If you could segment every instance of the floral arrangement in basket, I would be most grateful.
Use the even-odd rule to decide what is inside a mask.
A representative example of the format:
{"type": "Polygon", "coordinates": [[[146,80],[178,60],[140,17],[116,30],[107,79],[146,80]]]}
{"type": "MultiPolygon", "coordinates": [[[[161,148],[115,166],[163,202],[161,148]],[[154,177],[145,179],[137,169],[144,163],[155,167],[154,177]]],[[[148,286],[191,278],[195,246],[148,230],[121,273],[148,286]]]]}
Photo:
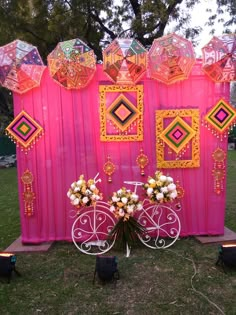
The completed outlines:
{"type": "Polygon", "coordinates": [[[144,233],[144,226],[140,225],[134,216],[135,212],[142,210],[142,203],[139,199],[139,197],[136,193],[129,190],[124,187],[115,192],[114,191],[111,198],[108,202],[110,205],[110,210],[118,220],[118,221],[110,233],[110,236],[116,238],[116,242],[124,247],[127,245],[130,246],[133,244],[136,239],[138,234],[144,233]]]}
{"type": "Polygon", "coordinates": [[[69,198],[72,205],[78,208],[94,205],[97,201],[102,199],[102,194],[101,194],[96,186],[96,183],[102,180],[96,180],[98,173],[94,179],[89,179],[87,182],[84,178],[84,175],[80,175],[78,180],[72,183],[67,193],[67,197],[69,198]]]}
{"type": "Polygon", "coordinates": [[[146,191],[147,196],[151,202],[163,203],[170,202],[177,198],[178,194],[177,192],[177,188],[172,177],[164,175],[161,171],[156,171],[154,177],[149,176],[148,179],[147,183],[145,183],[143,187],[146,191]]]}

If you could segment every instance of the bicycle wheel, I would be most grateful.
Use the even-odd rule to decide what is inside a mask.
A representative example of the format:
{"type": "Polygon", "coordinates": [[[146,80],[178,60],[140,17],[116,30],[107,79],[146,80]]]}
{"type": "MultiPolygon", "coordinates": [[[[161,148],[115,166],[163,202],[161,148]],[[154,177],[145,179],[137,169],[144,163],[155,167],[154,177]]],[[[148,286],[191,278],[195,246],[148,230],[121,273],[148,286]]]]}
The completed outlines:
{"type": "Polygon", "coordinates": [[[110,239],[109,234],[115,224],[115,221],[113,216],[110,212],[108,204],[100,201],[94,206],[87,207],[82,209],[72,226],[71,233],[72,238],[73,242],[77,249],[86,254],[93,255],[97,255],[105,253],[109,251],[113,246],[115,242],[115,239],[110,239]]]}
{"type": "Polygon", "coordinates": [[[145,232],[141,235],[138,236],[141,242],[146,246],[153,249],[163,249],[167,248],[171,246],[175,243],[179,236],[181,228],[181,224],[178,216],[174,210],[170,207],[162,204],[149,204],[143,207],[143,210],[138,213],[137,221],[145,228],[145,232]]]}

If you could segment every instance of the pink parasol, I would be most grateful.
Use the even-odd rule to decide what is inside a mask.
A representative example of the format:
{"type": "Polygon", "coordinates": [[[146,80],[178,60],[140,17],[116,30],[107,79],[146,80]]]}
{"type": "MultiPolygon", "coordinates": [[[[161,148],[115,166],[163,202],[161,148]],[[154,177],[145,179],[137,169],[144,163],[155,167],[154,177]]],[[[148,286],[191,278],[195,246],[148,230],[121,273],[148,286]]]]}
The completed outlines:
{"type": "Polygon", "coordinates": [[[173,33],[154,40],[148,54],[149,67],[148,68],[148,75],[153,79],[157,80],[166,84],[171,84],[181,80],[187,79],[190,73],[195,62],[195,57],[193,47],[191,42],[184,38],[177,35],[173,33]]]}

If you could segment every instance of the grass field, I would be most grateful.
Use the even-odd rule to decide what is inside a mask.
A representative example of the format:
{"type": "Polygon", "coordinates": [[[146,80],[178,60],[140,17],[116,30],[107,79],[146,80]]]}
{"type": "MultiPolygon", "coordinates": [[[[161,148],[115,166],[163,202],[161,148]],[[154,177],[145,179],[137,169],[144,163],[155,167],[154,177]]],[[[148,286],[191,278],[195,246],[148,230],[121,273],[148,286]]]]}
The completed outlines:
{"type": "MultiPolygon", "coordinates": [[[[6,279],[0,278],[0,315],[13,314],[77,315],[116,315],[120,314],[135,315],[180,314],[203,315],[208,314],[215,315],[219,314],[236,315],[236,271],[231,270],[226,273],[220,268],[215,266],[218,254],[218,245],[202,245],[191,237],[179,239],[169,250],[159,251],[151,250],[143,246],[133,249],[130,257],[126,258],[122,252],[110,251],[108,255],[116,255],[118,259],[118,266],[121,277],[117,284],[111,283],[104,285],[97,280],[93,286],[92,282],[95,263],[95,257],[82,254],[77,250],[73,244],[64,242],[55,242],[48,252],[42,253],[27,253],[17,254],[17,268],[22,273],[22,277],[13,277],[11,283],[7,284],[6,279]]],[[[0,251],[11,244],[20,234],[16,169],[0,169],[0,251]]],[[[236,151],[229,151],[228,158],[226,226],[232,230],[236,231],[236,151]]]]}

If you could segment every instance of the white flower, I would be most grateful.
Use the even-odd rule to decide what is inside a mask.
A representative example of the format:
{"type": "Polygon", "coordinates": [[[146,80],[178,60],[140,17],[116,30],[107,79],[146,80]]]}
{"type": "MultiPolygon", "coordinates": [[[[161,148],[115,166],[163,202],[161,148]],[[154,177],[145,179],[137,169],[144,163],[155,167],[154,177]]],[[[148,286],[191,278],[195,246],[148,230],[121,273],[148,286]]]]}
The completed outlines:
{"type": "Polygon", "coordinates": [[[76,196],[73,194],[71,194],[70,199],[72,201],[76,199],[76,196]]]}
{"type": "Polygon", "coordinates": [[[158,200],[162,200],[164,197],[163,193],[157,193],[156,196],[157,201],[158,200]]]}
{"type": "Polygon", "coordinates": [[[173,191],[170,193],[170,197],[171,199],[175,199],[177,196],[177,191],[175,191],[177,190],[173,191]]]}
{"type": "Polygon", "coordinates": [[[74,188],[74,192],[76,192],[80,191],[80,186],[79,188],[78,186],[74,188]]]}
{"type": "Polygon", "coordinates": [[[72,194],[73,193],[69,190],[67,193],[67,197],[70,198],[70,197],[72,194]]]}
{"type": "Polygon", "coordinates": [[[92,192],[88,189],[86,189],[85,194],[88,195],[92,194],[92,192]]]}
{"type": "Polygon", "coordinates": [[[127,208],[127,212],[128,214],[132,214],[134,211],[133,207],[134,209],[134,206],[133,205],[129,205],[127,208]]]}
{"type": "Polygon", "coordinates": [[[167,180],[169,183],[173,183],[173,178],[169,176],[167,176],[167,180]]]}
{"type": "Polygon", "coordinates": [[[162,188],[160,189],[162,193],[167,193],[168,191],[168,189],[165,185],[164,187],[160,187],[162,188]]]}
{"type": "Polygon", "coordinates": [[[121,195],[122,193],[122,189],[119,189],[117,192],[118,195],[121,195]]]}
{"type": "Polygon", "coordinates": [[[137,194],[134,193],[131,195],[131,199],[135,201],[138,201],[139,197],[137,194]]]}
{"type": "Polygon", "coordinates": [[[76,186],[76,182],[74,182],[71,184],[71,188],[74,189],[76,186]]]}
{"type": "Polygon", "coordinates": [[[77,198],[73,200],[73,205],[76,205],[74,206],[78,205],[80,200],[78,199],[80,198],[77,198]]]}
{"type": "Polygon", "coordinates": [[[119,216],[123,217],[125,214],[124,210],[121,208],[119,210],[119,216]]]}
{"type": "Polygon", "coordinates": [[[142,204],[139,203],[137,206],[137,210],[139,211],[143,209],[142,204]]]}
{"type": "Polygon", "coordinates": [[[93,191],[97,188],[96,187],[93,183],[90,187],[90,190],[93,191]]]}
{"type": "Polygon", "coordinates": [[[117,202],[121,199],[115,196],[112,196],[112,200],[113,202],[117,202]]]}
{"type": "Polygon", "coordinates": [[[148,180],[149,185],[150,184],[154,184],[155,182],[156,181],[152,178],[148,180]]]}
{"type": "Polygon", "coordinates": [[[147,190],[147,194],[150,195],[152,194],[153,190],[153,188],[149,187],[147,190]]]}
{"type": "Polygon", "coordinates": [[[126,204],[128,201],[129,200],[125,197],[122,197],[121,200],[123,204],[126,204]]]}
{"type": "Polygon", "coordinates": [[[167,178],[165,175],[161,175],[160,177],[160,181],[163,182],[164,182],[168,179],[167,178]]]}
{"type": "Polygon", "coordinates": [[[85,196],[85,198],[84,196],[82,200],[83,204],[86,204],[89,200],[89,198],[85,196]]]}
{"type": "Polygon", "coordinates": [[[176,185],[173,183],[171,183],[167,186],[168,190],[168,191],[172,191],[176,190],[176,185]]]}
{"type": "Polygon", "coordinates": [[[115,207],[113,206],[114,205],[110,206],[110,211],[113,212],[115,211],[115,207]]]}
{"type": "Polygon", "coordinates": [[[100,200],[100,196],[98,195],[94,195],[96,194],[92,195],[92,196],[94,199],[94,200],[98,201],[96,200],[100,200]]]}
{"type": "Polygon", "coordinates": [[[78,180],[77,183],[77,185],[81,186],[83,184],[83,180],[78,180]]]}

